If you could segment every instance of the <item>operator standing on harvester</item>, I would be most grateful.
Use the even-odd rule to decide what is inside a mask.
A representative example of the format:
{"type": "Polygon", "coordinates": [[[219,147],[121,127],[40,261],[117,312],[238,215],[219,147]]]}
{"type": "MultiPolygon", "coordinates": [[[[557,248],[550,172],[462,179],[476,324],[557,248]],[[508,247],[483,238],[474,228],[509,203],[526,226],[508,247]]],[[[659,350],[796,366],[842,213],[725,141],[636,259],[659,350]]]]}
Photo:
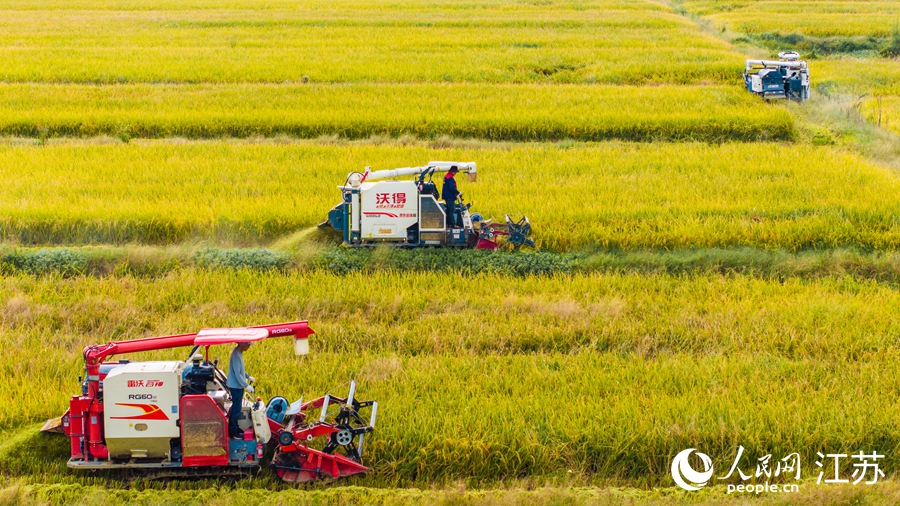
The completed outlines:
{"type": "Polygon", "coordinates": [[[232,398],[232,403],[228,413],[228,418],[229,436],[233,439],[243,439],[243,433],[239,426],[238,419],[242,410],[244,389],[246,389],[252,394],[255,388],[249,384],[255,382],[252,376],[247,375],[244,363],[243,352],[248,350],[252,346],[250,342],[237,343],[230,356],[229,367],[226,384],[232,398]]]}
{"type": "Polygon", "coordinates": [[[442,189],[442,198],[445,202],[447,213],[447,225],[451,228],[458,228],[456,217],[456,207],[455,203],[457,199],[461,194],[458,190],[454,177],[459,171],[456,165],[452,166],[444,177],[444,183],[442,189]]]}

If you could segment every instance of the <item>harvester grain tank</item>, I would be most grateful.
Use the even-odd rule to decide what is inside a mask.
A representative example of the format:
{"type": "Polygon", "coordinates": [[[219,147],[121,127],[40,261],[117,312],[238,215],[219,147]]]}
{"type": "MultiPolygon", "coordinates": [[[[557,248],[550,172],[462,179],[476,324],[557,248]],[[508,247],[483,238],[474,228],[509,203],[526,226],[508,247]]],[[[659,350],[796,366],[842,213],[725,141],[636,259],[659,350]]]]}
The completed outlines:
{"type": "Polygon", "coordinates": [[[209,328],[195,333],[130,340],[88,346],[83,351],[86,375],[79,394],[71,397],[68,410],[60,419],[47,421],[42,431],[63,433],[70,439],[71,455],[67,467],[88,470],[143,469],[152,477],[218,476],[255,469],[271,455],[270,468],[277,476],[291,483],[309,482],[325,478],[335,479],[369,471],[362,463],[364,437],[373,431],[378,403],[356,399],[356,383],[351,383],[348,397],[326,395],[307,402],[290,402],[278,395],[263,403],[261,398],[229,399],[225,375],[217,367],[218,360],[209,361],[210,346],[260,342],[270,338],[293,336],[295,353],[308,354],[308,337],[314,333],[305,321],[239,328],[209,328]],[[187,360],[135,362],[127,360],[110,361],[113,356],[181,347],[192,347],[187,360]],[[241,403],[239,423],[244,439],[229,439],[226,414],[234,402],[241,403]],[[361,410],[369,410],[368,420],[362,419],[361,410]]]}
{"type": "Polygon", "coordinates": [[[329,211],[326,221],[320,223],[319,228],[333,228],[342,234],[344,246],[388,245],[406,247],[435,246],[486,249],[497,249],[500,237],[515,248],[535,245],[531,238],[531,224],[526,216],[516,221],[505,215],[505,223],[496,223],[470,211],[471,205],[460,201],[456,206],[453,225],[448,225],[448,207],[440,201],[437,185],[431,180],[434,175],[450,171],[454,167],[467,177],[467,181],[475,183],[477,175],[475,162],[449,162],[433,161],[423,166],[374,171],[353,172],[348,175],[344,184],[338,187],[342,195],[342,201],[329,211]],[[399,180],[405,176],[415,176],[414,180],[399,180]]]}
{"type": "Polygon", "coordinates": [[[775,98],[783,98],[801,101],[807,100],[810,95],[810,79],[809,70],[806,62],[799,59],[800,55],[795,52],[780,52],[778,61],[770,60],[747,60],[745,64],[744,79],[747,90],[766,99],[775,98]]]}

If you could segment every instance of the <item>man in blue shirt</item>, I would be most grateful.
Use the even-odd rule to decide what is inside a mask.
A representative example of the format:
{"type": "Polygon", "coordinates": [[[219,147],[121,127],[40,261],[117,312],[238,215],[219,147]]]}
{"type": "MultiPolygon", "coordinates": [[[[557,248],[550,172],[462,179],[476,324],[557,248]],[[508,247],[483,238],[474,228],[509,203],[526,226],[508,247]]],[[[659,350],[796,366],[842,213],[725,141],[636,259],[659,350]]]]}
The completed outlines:
{"type": "Polygon", "coordinates": [[[456,165],[452,166],[444,177],[444,183],[442,189],[442,198],[445,200],[447,216],[447,223],[448,227],[457,228],[456,211],[456,200],[461,194],[458,190],[454,177],[459,171],[456,165]]]}
{"type": "Polygon", "coordinates": [[[238,419],[241,413],[244,389],[247,389],[251,394],[255,391],[251,384],[255,382],[254,378],[246,374],[244,363],[243,352],[247,350],[251,346],[250,342],[238,343],[233,350],[230,357],[228,374],[226,384],[232,398],[232,405],[228,412],[229,432],[230,437],[234,439],[243,439],[243,434],[238,424],[238,419]]]}

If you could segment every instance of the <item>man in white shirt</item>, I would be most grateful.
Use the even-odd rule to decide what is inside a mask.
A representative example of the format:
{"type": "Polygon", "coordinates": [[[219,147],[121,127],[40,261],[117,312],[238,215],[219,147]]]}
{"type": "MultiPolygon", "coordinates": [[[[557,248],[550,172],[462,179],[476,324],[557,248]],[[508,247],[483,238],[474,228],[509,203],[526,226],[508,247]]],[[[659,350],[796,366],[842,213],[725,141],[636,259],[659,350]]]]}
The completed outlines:
{"type": "Polygon", "coordinates": [[[256,382],[252,376],[247,375],[244,364],[243,352],[250,348],[252,343],[245,342],[243,343],[238,343],[231,353],[227,378],[226,385],[231,395],[232,403],[228,413],[229,431],[229,436],[234,439],[243,439],[243,434],[238,424],[238,419],[241,412],[244,388],[252,394],[255,389],[250,384],[256,382]]]}

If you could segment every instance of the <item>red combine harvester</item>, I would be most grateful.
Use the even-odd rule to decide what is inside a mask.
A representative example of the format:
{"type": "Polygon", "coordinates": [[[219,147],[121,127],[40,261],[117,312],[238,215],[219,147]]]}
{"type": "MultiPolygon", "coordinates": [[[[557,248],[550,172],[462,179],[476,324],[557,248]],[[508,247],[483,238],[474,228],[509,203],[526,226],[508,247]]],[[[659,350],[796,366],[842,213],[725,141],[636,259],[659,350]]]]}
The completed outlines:
{"type": "Polygon", "coordinates": [[[203,329],[197,333],[139,339],[87,346],[84,350],[86,373],[81,394],[71,397],[69,410],[60,418],[48,421],[42,430],[65,434],[71,441],[70,468],[94,470],[109,469],[140,469],[153,471],[153,475],[165,477],[219,475],[252,470],[271,454],[270,469],[286,482],[303,483],[325,478],[335,479],[369,471],[361,462],[365,435],[373,431],[377,410],[377,402],[356,400],[354,381],[346,398],[327,395],[305,403],[301,399],[291,404],[283,396],[272,397],[266,405],[261,400],[229,399],[225,376],[209,358],[210,346],[263,341],[268,338],[293,336],[295,353],[308,354],[308,336],[314,333],[304,321],[251,327],[203,329]],[[113,356],[179,347],[193,347],[186,361],[133,362],[128,360],[109,361],[113,356]],[[243,403],[239,424],[244,433],[243,440],[229,439],[226,415],[233,401],[243,403]],[[371,411],[367,423],[359,414],[364,409],[371,411]]]}

